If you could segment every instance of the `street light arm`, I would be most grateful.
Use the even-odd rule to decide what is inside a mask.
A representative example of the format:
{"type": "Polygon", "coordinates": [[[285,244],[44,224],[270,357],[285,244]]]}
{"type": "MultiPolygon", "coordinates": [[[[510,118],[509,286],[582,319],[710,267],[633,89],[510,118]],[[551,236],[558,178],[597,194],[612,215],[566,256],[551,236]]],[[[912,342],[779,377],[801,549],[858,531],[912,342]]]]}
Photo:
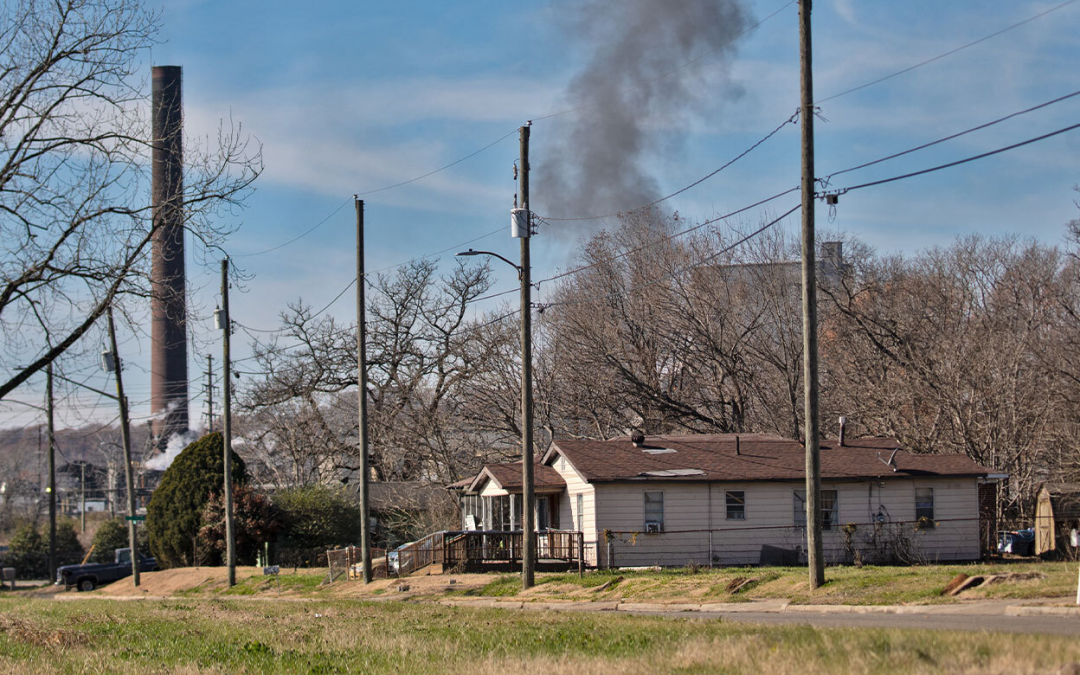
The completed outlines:
{"type": "Polygon", "coordinates": [[[467,251],[456,253],[456,256],[472,256],[483,255],[495,257],[513,267],[518,273],[519,281],[522,276],[522,267],[503,256],[494,252],[486,251],[478,251],[471,249],[467,251]]]}

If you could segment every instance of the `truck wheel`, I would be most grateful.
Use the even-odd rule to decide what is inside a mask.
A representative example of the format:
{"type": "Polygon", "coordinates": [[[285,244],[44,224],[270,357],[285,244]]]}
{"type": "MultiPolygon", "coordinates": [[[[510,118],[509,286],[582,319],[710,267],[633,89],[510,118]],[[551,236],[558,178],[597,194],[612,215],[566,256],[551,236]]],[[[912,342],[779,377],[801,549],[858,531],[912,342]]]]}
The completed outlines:
{"type": "Polygon", "coordinates": [[[84,591],[88,592],[94,590],[95,586],[95,580],[88,578],[78,581],[78,588],[80,591],[84,591]]]}

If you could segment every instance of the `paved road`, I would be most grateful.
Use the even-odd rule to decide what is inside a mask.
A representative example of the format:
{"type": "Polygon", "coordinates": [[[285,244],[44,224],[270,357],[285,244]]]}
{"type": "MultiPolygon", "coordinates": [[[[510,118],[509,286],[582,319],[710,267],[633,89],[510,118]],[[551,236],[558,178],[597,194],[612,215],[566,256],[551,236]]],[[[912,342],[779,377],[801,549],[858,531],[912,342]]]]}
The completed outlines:
{"type": "Polygon", "coordinates": [[[987,615],[965,614],[834,614],[758,612],[674,612],[632,611],[636,614],[706,620],[717,619],[778,625],[811,625],[821,627],[851,627],[979,631],[1080,636],[1080,618],[1072,617],[987,615]]]}

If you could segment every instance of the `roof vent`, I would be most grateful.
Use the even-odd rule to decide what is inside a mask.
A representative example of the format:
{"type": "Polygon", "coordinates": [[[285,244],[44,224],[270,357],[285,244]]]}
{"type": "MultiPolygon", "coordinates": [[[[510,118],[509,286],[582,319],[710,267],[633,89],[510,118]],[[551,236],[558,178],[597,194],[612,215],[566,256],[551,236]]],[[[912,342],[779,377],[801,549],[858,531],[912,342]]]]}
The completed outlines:
{"type": "Polygon", "coordinates": [[[645,435],[641,432],[634,432],[631,436],[631,440],[632,444],[636,447],[643,447],[645,440],[645,435]]]}

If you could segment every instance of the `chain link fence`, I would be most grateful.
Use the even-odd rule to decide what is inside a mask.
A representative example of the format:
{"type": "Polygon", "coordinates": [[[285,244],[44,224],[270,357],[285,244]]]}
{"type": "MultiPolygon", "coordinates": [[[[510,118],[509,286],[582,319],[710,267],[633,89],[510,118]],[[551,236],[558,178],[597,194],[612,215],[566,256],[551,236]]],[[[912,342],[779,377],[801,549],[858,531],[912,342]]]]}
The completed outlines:
{"type": "MultiPolygon", "coordinates": [[[[793,566],[806,564],[807,528],[798,526],[678,530],[656,532],[630,531],[605,531],[596,543],[596,557],[588,562],[600,567],[754,566],[793,566]]],[[[927,564],[939,562],[976,560],[984,556],[978,519],[924,520],[919,521],[847,523],[823,531],[822,541],[825,560],[828,564],[927,564]]]]}

